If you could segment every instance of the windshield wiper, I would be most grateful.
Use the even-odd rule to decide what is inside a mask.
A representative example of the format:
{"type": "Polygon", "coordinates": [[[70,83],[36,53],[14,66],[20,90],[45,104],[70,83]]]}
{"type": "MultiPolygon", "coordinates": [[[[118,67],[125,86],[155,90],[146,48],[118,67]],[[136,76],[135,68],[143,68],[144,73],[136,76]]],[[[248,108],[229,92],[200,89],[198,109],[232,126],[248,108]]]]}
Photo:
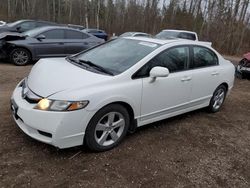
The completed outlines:
{"type": "Polygon", "coordinates": [[[79,59],[73,58],[75,57],[68,56],[66,59],[78,64],[83,65],[86,67],[87,64],[87,67],[91,67],[98,70],[99,71],[103,72],[110,75],[115,75],[110,71],[109,71],[102,67],[91,62],[92,61],[87,61],[79,59]]]}
{"type": "Polygon", "coordinates": [[[94,67],[94,68],[99,70],[100,71],[110,75],[114,75],[112,72],[104,68],[103,67],[93,63],[94,62],[79,59],[78,61],[81,63],[86,64],[92,67],[94,67]]]}

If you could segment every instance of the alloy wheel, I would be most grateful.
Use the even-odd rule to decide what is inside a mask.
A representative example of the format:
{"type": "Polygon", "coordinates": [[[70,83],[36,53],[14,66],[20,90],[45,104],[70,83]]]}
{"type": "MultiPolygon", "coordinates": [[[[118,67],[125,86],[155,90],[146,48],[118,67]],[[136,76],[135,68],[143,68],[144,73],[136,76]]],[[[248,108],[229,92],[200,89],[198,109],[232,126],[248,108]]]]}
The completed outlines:
{"type": "Polygon", "coordinates": [[[95,141],[101,146],[109,146],[117,142],[122,135],[125,127],[125,119],[123,115],[121,113],[117,112],[109,112],[102,117],[97,124],[95,130],[95,141]]]}
{"type": "Polygon", "coordinates": [[[214,100],[213,107],[216,111],[217,110],[220,108],[224,101],[225,95],[225,91],[221,88],[217,90],[214,96],[214,100]]]}
{"type": "Polygon", "coordinates": [[[13,60],[15,63],[15,64],[20,65],[24,65],[28,63],[29,59],[29,55],[27,54],[28,53],[22,50],[18,50],[14,52],[12,56],[13,60]]]}

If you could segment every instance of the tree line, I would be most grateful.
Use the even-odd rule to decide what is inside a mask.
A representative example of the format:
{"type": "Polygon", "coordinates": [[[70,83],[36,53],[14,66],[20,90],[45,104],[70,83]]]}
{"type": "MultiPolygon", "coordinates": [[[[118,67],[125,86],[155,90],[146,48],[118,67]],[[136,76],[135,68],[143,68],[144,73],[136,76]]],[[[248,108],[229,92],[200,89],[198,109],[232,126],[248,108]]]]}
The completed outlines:
{"type": "Polygon", "coordinates": [[[201,40],[211,41],[214,47],[222,53],[233,55],[240,55],[250,50],[250,0],[0,0],[1,4],[0,11],[0,20],[11,21],[27,18],[34,19],[39,19],[63,23],[79,24],[92,28],[100,28],[106,30],[110,35],[113,33],[120,34],[127,31],[141,31],[155,34],[159,32],[163,29],[183,29],[197,32],[201,40]]]}

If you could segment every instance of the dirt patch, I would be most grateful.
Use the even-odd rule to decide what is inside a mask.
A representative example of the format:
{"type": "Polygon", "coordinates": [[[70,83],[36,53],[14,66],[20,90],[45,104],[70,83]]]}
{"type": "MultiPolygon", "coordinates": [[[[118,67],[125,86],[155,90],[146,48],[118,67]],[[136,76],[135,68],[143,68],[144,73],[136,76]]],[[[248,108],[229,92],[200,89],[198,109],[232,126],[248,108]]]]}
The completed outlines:
{"type": "Polygon", "coordinates": [[[79,147],[63,150],[58,150],[51,146],[33,140],[19,130],[12,119],[9,106],[10,96],[17,83],[28,74],[32,66],[18,67],[8,64],[0,63],[0,115],[1,119],[0,126],[0,187],[151,187],[250,187],[250,181],[250,82],[246,80],[236,80],[234,89],[226,101],[221,111],[215,114],[209,114],[204,110],[200,110],[155,123],[139,129],[136,133],[127,136],[120,146],[110,151],[102,153],[92,153],[84,148],[79,147]]]}

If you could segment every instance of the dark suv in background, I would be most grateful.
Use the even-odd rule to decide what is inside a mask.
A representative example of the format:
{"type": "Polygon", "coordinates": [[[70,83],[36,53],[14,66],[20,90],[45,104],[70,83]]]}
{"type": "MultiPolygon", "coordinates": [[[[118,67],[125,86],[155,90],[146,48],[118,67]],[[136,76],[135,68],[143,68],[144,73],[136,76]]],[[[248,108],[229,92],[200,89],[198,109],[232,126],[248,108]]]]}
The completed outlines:
{"type": "Polygon", "coordinates": [[[83,31],[87,33],[91,34],[97,37],[105,40],[106,42],[108,39],[108,34],[103,30],[96,29],[92,29],[88,28],[90,29],[84,29],[83,31]]]}

